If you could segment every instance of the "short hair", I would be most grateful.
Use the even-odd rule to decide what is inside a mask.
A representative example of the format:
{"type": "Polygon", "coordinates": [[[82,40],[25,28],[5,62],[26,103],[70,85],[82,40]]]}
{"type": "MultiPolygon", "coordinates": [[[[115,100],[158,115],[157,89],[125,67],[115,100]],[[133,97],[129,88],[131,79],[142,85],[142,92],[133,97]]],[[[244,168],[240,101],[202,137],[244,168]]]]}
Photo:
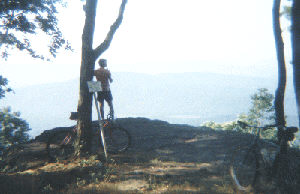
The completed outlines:
{"type": "Polygon", "coordinates": [[[107,60],[105,59],[100,59],[98,62],[101,67],[106,67],[107,65],[107,60]]]}

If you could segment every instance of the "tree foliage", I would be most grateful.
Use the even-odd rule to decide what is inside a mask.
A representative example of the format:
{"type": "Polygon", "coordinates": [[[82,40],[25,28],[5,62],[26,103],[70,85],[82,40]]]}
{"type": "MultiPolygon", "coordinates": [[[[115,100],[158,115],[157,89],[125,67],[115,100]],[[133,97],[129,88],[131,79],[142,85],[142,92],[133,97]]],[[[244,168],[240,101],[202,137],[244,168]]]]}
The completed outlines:
{"type": "Polygon", "coordinates": [[[26,133],[31,130],[28,125],[26,121],[20,118],[20,113],[16,112],[11,112],[11,108],[3,108],[5,109],[0,110],[0,124],[1,122],[0,129],[0,144],[5,147],[10,147],[8,146],[24,143],[29,140],[29,135],[26,133]]]}
{"type": "Polygon", "coordinates": [[[61,0],[2,0],[0,2],[0,19],[1,23],[0,28],[0,46],[2,57],[7,58],[8,56],[9,50],[16,49],[23,51],[27,51],[32,57],[36,58],[40,58],[44,59],[44,56],[39,54],[32,48],[31,43],[31,37],[37,33],[43,33],[49,36],[51,39],[48,46],[50,54],[55,57],[58,49],[65,45],[67,49],[71,49],[68,43],[63,37],[61,32],[57,24],[57,16],[56,18],[57,10],[56,5],[63,2],[61,0]]]}
{"type": "MultiPolygon", "coordinates": [[[[252,105],[245,120],[250,124],[259,126],[269,124],[274,124],[275,122],[275,108],[273,103],[274,99],[274,95],[269,93],[267,89],[266,88],[262,88],[257,90],[259,91],[252,96],[251,97],[252,105]]],[[[273,128],[262,132],[262,136],[265,138],[274,139],[275,141],[276,137],[276,128],[273,128]]]]}
{"type": "Polygon", "coordinates": [[[257,90],[259,91],[258,92],[251,96],[251,100],[252,106],[249,110],[247,120],[253,125],[261,125],[269,123],[274,123],[275,121],[274,111],[275,109],[273,103],[274,99],[274,95],[269,93],[267,88],[261,88],[257,90]]]}
{"type": "MultiPolygon", "coordinates": [[[[275,122],[275,109],[273,103],[274,99],[274,95],[269,93],[267,88],[261,88],[249,98],[251,98],[251,106],[247,114],[240,114],[237,119],[245,122],[251,125],[257,125],[257,126],[276,123],[275,122]]],[[[252,133],[254,129],[244,129],[240,127],[237,123],[237,121],[233,121],[220,124],[213,122],[215,121],[209,121],[211,122],[204,123],[203,126],[209,127],[213,129],[220,130],[235,130],[248,133],[252,133]]],[[[263,132],[262,133],[263,138],[274,139],[276,138],[276,129],[274,128],[263,132]]]]}
{"type": "Polygon", "coordinates": [[[8,82],[7,78],[4,78],[4,77],[0,75],[0,99],[4,97],[6,96],[4,95],[8,92],[10,92],[13,90],[9,87],[8,86],[8,82]]]}
{"type": "MultiPolygon", "coordinates": [[[[0,0],[0,50],[2,58],[7,59],[11,50],[16,49],[20,51],[24,51],[31,55],[34,58],[47,59],[32,47],[33,39],[37,34],[49,37],[48,47],[49,53],[51,56],[55,57],[59,48],[64,47],[67,49],[72,49],[68,43],[64,38],[58,26],[57,9],[58,4],[63,4],[65,0],[0,0]]],[[[26,121],[20,118],[20,113],[12,112],[10,108],[5,108],[0,110],[0,146],[5,147],[26,142],[30,138],[27,133],[30,129],[26,121]]],[[[8,80],[0,75],[0,99],[4,97],[7,92],[11,92],[12,90],[8,85],[8,80]]]]}
{"type": "Polygon", "coordinates": [[[282,12],[281,11],[280,16],[284,16],[288,19],[290,20],[292,15],[292,7],[290,6],[284,6],[282,12]]]}

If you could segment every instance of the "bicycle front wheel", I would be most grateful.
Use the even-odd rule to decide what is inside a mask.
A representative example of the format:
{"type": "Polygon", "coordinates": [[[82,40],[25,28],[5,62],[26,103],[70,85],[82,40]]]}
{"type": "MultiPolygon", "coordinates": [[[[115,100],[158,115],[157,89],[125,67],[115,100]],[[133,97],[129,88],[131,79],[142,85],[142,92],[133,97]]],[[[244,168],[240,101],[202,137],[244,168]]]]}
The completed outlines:
{"type": "Polygon", "coordinates": [[[50,160],[64,160],[68,158],[74,154],[74,148],[73,144],[75,135],[74,132],[70,131],[61,131],[56,133],[49,137],[49,138],[46,145],[46,149],[48,156],[50,160]]]}
{"type": "Polygon", "coordinates": [[[108,154],[109,153],[118,153],[123,152],[127,150],[131,143],[131,137],[128,131],[122,127],[118,125],[113,125],[106,128],[104,128],[105,136],[105,141],[108,154]]]}
{"type": "Polygon", "coordinates": [[[242,149],[239,149],[235,151],[232,155],[232,157],[230,167],[230,174],[232,178],[234,183],[237,187],[240,190],[245,191],[249,191],[255,183],[258,175],[259,161],[258,155],[253,148],[246,148],[242,149]]]}

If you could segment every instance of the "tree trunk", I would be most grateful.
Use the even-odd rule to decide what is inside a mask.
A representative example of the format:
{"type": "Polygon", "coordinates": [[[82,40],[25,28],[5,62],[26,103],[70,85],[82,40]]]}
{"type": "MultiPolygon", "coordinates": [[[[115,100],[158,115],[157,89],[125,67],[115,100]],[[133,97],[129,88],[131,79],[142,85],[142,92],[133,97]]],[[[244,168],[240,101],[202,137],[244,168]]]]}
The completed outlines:
{"type": "Polygon", "coordinates": [[[276,124],[279,126],[277,135],[278,137],[278,142],[280,142],[282,135],[283,128],[281,127],[285,126],[284,105],[284,99],[286,84],[286,69],[284,55],[284,45],[282,37],[282,33],[280,23],[280,8],[281,0],[274,0],[273,11],[273,26],[275,41],[277,57],[278,65],[278,86],[275,95],[275,106],[276,124]]]}
{"type": "Polygon", "coordinates": [[[92,80],[93,76],[93,72],[95,67],[95,63],[96,59],[102,55],[109,47],[115,33],[118,28],[122,22],[125,6],[128,0],[122,0],[122,4],[121,4],[118,17],[111,27],[109,31],[105,40],[97,47],[93,50],[93,39],[95,26],[96,10],[97,4],[97,0],[86,0],[86,5],[85,10],[86,16],[85,23],[82,36],[82,57],[80,75],[80,87],[78,107],[78,117],[79,115],[77,126],[78,133],[78,137],[76,141],[76,155],[81,155],[86,152],[90,151],[93,134],[92,133],[92,94],[90,94],[88,90],[87,81],[92,80]]]}
{"type": "Polygon", "coordinates": [[[292,14],[292,45],[293,65],[293,69],[294,85],[298,114],[299,127],[300,125],[300,0],[295,0],[293,1],[292,14]]]}
{"type": "Polygon", "coordinates": [[[76,154],[78,155],[83,152],[89,151],[92,135],[92,128],[91,124],[92,118],[92,94],[89,93],[87,85],[87,81],[92,80],[93,76],[93,72],[95,64],[95,58],[92,46],[93,44],[93,38],[95,26],[96,8],[97,4],[97,0],[87,0],[85,10],[86,15],[85,24],[83,29],[82,40],[82,55],[80,75],[80,89],[78,107],[78,125],[77,123],[78,137],[79,137],[76,142],[76,154]]]}

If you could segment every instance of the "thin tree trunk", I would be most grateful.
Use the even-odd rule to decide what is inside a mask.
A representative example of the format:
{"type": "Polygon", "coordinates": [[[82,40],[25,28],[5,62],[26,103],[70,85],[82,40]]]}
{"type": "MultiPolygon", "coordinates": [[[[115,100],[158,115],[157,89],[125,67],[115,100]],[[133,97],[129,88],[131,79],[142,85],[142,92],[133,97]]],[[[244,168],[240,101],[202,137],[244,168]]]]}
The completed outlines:
{"type": "Polygon", "coordinates": [[[275,41],[277,57],[278,65],[278,86],[275,95],[275,108],[276,122],[278,126],[279,124],[278,131],[278,141],[280,142],[282,134],[283,128],[281,127],[285,126],[284,105],[284,99],[286,84],[286,68],[284,56],[284,45],[282,37],[282,33],[280,23],[280,8],[281,0],[274,0],[273,11],[273,26],[275,41]]]}
{"type": "Polygon", "coordinates": [[[300,125],[300,0],[295,0],[293,1],[292,14],[292,45],[293,65],[293,69],[294,85],[298,114],[299,127],[300,125]]]}
{"type": "Polygon", "coordinates": [[[104,42],[94,49],[92,48],[93,44],[93,39],[95,26],[96,10],[97,4],[97,0],[86,0],[86,5],[85,10],[86,14],[85,25],[83,30],[82,39],[82,57],[80,75],[80,89],[78,107],[79,118],[77,123],[78,137],[76,143],[76,154],[81,155],[87,151],[90,151],[93,134],[92,136],[92,94],[89,93],[87,85],[87,81],[92,80],[93,76],[93,72],[95,67],[95,63],[96,59],[100,57],[109,47],[115,33],[118,28],[122,22],[125,6],[128,0],[122,0],[122,4],[121,4],[118,17],[111,27],[104,42]]]}

